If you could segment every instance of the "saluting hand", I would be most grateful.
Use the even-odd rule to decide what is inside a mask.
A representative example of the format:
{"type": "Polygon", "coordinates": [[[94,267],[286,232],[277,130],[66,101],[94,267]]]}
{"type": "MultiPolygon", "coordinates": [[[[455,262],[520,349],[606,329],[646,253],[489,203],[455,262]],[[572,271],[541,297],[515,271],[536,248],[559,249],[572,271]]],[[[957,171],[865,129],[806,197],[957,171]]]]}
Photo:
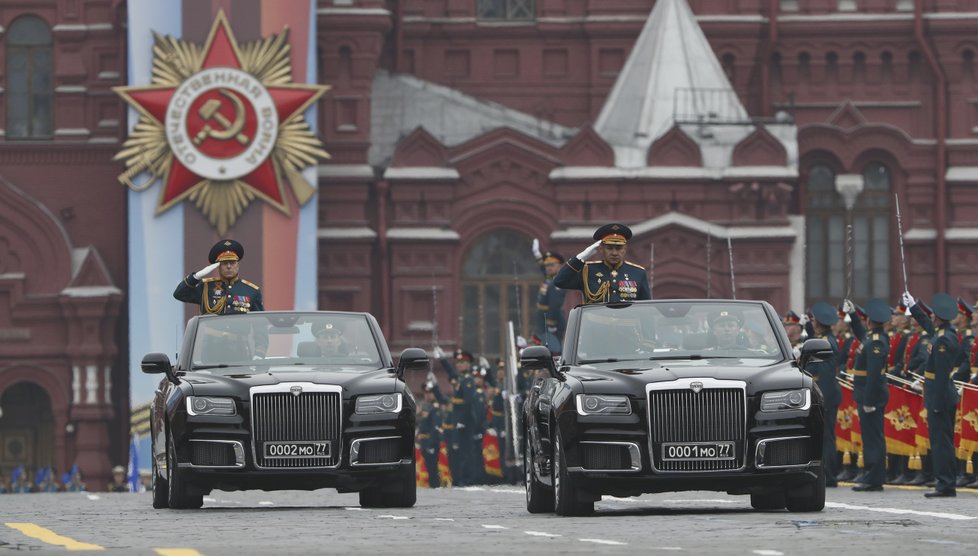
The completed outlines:
{"type": "Polygon", "coordinates": [[[532,242],[532,253],[536,259],[542,259],[542,254],[540,250],[540,246],[538,238],[534,238],[532,242]]]}
{"type": "Polygon", "coordinates": [[[195,279],[199,280],[212,273],[216,269],[217,269],[220,263],[214,263],[209,265],[198,271],[193,275],[195,279]]]}
{"type": "Polygon", "coordinates": [[[583,262],[590,258],[596,251],[601,244],[601,239],[592,244],[587,248],[576,256],[578,259],[583,262]]]}

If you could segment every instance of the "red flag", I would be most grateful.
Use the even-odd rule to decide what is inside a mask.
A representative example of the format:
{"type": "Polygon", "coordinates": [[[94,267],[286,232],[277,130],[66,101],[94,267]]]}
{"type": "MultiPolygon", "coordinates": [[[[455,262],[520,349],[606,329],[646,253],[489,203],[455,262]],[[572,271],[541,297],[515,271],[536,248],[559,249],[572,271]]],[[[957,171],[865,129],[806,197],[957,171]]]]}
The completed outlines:
{"type": "Polygon", "coordinates": [[[498,477],[502,477],[502,473],[500,457],[500,447],[497,432],[493,429],[487,429],[483,436],[483,456],[485,473],[490,476],[498,477]]]}
{"type": "Polygon", "coordinates": [[[927,411],[922,402],[916,414],[917,429],[915,433],[915,438],[918,454],[926,454],[930,448],[929,432],[927,420],[927,411]]]}
{"type": "Polygon", "coordinates": [[[429,487],[429,473],[426,467],[426,464],[421,452],[420,448],[416,447],[415,449],[416,465],[416,485],[422,487],[429,487]]]}
{"type": "Polygon", "coordinates": [[[889,390],[889,398],[884,415],[884,425],[887,453],[898,455],[912,455],[916,450],[916,443],[917,421],[915,417],[922,405],[922,399],[920,395],[891,383],[887,386],[889,390]]]}
{"type": "Polygon", "coordinates": [[[440,445],[438,461],[438,469],[440,484],[445,487],[452,485],[452,477],[448,461],[448,455],[446,442],[442,441],[440,445]]]}
{"type": "Polygon", "coordinates": [[[857,338],[853,338],[853,340],[850,345],[846,366],[847,370],[851,370],[854,369],[854,365],[859,346],[861,345],[861,341],[857,338]]]}
{"type": "Polygon", "coordinates": [[[842,401],[839,406],[837,411],[836,432],[836,440],[837,450],[844,452],[846,451],[851,452],[861,450],[861,435],[858,433],[859,429],[858,416],[856,406],[852,396],[852,386],[847,382],[840,381],[842,396],[842,401]],[[856,438],[858,442],[858,446],[853,444],[853,432],[857,430],[856,438]]]}
{"type": "Polygon", "coordinates": [[[961,400],[959,405],[960,411],[960,451],[966,455],[961,459],[970,459],[970,455],[978,450],[978,388],[970,387],[966,385],[963,389],[961,400]]]}

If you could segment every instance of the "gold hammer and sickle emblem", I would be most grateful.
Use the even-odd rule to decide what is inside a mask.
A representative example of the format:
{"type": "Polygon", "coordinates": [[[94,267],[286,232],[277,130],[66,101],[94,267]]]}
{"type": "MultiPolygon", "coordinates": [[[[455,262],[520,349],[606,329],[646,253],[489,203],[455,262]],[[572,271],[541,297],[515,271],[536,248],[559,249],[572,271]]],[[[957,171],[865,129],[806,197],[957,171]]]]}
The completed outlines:
{"type": "Polygon", "coordinates": [[[218,92],[231,101],[235,112],[235,118],[232,123],[219,111],[222,106],[221,99],[209,99],[199,108],[198,113],[205,121],[216,120],[224,129],[217,129],[206,123],[201,130],[197,133],[193,141],[195,145],[199,145],[209,137],[220,140],[225,140],[234,138],[243,145],[248,144],[248,137],[241,133],[245,123],[245,112],[242,100],[222,87],[218,92]]]}

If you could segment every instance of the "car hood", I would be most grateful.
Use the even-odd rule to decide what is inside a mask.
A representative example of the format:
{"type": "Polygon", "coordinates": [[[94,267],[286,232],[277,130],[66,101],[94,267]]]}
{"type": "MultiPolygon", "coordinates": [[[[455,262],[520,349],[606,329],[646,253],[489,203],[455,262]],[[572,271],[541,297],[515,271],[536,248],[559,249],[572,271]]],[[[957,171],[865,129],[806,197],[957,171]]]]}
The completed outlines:
{"type": "Polygon", "coordinates": [[[766,390],[799,388],[811,382],[808,377],[790,362],[775,363],[764,367],[739,365],[729,360],[715,361],[705,360],[644,362],[638,367],[636,362],[608,363],[574,367],[568,369],[569,374],[581,382],[585,393],[623,394],[644,392],[646,384],[671,381],[679,379],[710,378],[721,380],[738,380],[747,383],[747,395],[766,390]]]}
{"type": "Polygon", "coordinates": [[[356,393],[383,393],[395,391],[397,382],[389,369],[371,370],[342,370],[302,366],[281,366],[269,368],[232,368],[190,372],[182,377],[191,387],[193,395],[210,395],[233,396],[243,400],[249,398],[249,389],[256,386],[266,386],[286,383],[303,382],[327,385],[336,385],[343,388],[345,395],[352,391],[356,393]]]}

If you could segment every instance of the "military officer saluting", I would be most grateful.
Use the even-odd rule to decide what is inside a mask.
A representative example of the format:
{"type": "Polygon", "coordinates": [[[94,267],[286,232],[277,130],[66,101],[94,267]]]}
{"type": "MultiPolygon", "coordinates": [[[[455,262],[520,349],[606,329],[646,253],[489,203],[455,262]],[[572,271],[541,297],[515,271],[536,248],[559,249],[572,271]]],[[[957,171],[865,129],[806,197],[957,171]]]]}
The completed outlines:
{"type": "Polygon", "coordinates": [[[260,287],[238,276],[240,261],[244,255],[244,248],[238,241],[226,239],[218,242],[211,249],[209,255],[210,265],[193,274],[188,275],[177,287],[173,294],[176,299],[188,303],[198,305],[200,314],[228,314],[247,313],[253,311],[264,311],[260,287]],[[219,277],[204,278],[216,269],[219,269],[219,277]]]}
{"type": "Polygon", "coordinates": [[[539,240],[534,239],[532,246],[533,253],[540,266],[545,279],[539,287],[537,301],[537,317],[535,321],[534,332],[541,340],[542,345],[546,346],[553,354],[560,354],[562,350],[561,344],[566,326],[566,320],[563,310],[565,291],[554,285],[554,277],[564,262],[563,256],[555,252],[540,253],[539,240]]]}
{"type": "Polygon", "coordinates": [[[884,423],[884,416],[889,394],[886,377],[889,343],[889,338],[883,327],[890,319],[892,310],[883,299],[873,298],[868,301],[864,311],[870,330],[866,331],[861,325],[855,307],[849,300],[845,301],[846,309],[852,320],[853,332],[862,340],[857,350],[853,373],[853,398],[856,403],[862,433],[864,458],[864,473],[860,482],[853,487],[854,491],[882,491],[886,476],[886,447],[884,423]]]}
{"type": "Polygon", "coordinates": [[[558,288],[582,290],[584,304],[619,302],[626,302],[652,299],[645,268],[625,260],[627,241],[632,237],[632,232],[627,226],[617,223],[612,223],[599,228],[593,235],[595,242],[575,257],[570,259],[563,265],[554,278],[554,283],[558,288]],[[600,262],[586,262],[598,250],[603,258],[600,262]]]}

